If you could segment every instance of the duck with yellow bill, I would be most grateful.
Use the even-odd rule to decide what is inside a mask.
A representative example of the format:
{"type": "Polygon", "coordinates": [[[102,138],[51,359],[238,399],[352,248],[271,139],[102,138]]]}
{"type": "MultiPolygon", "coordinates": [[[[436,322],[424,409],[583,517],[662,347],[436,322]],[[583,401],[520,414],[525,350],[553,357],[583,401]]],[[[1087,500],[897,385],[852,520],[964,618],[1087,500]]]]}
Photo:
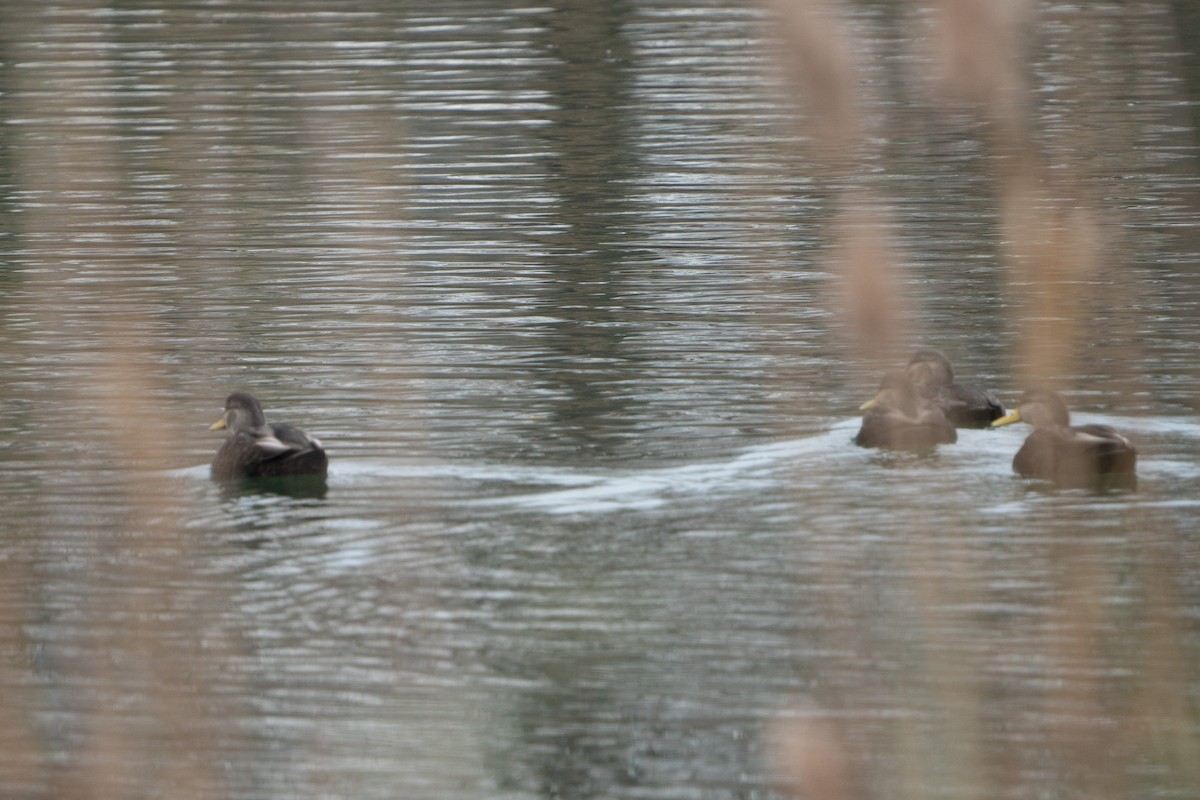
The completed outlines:
{"type": "Polygon", "coordinates": [[[939,444],[957,442],[957,434],[955,428],[937,405],[921,395],[917,387],[904,370],[892,370],[885,375],[876,396],[859,407],[865,412],[862,424],[854,441],[858,446],[894,449],[927,449],[939,444]]]}
{"type": "Polygon", "coordinates": [[[227,397],[223,417],[211,426],[209,430],[228,430],[228,435],[216,454],[211,466],[211,476],[217,480],[295,476],[325,476],[327,472],[327,455],[320,441],[298,428],[287,424],[267,422],[260,402],[248,392],[234,392],[227,397]]]}
{"type": "Polygon", "coordinates": [[[985,428],[994,420],[1004,416],[1005,408],[996,396],[987,390],[974,386],[957,382],[952,364],[942,351],[931,348],[924,348],[916,351],[904,369],[923,397],[939,407],[952,424],[958,427],[985,428]]]}
{"type": "Polygon", "coordinates": [[[1049,389],[1040,388],[1027,391],[1021,396],[1017,409],[991,423],[993,428],[1025,421],[1035,428],[1012,459],[1013,471],[1023,476],[1048,480],[1062,487],[1086,488],[1101,485],[1133,488],[1136,484],[1137,451],[1127,438],[1110,426],[1095,424],[1072,426],[1067,406],[1061,395],[1049,389]]]}

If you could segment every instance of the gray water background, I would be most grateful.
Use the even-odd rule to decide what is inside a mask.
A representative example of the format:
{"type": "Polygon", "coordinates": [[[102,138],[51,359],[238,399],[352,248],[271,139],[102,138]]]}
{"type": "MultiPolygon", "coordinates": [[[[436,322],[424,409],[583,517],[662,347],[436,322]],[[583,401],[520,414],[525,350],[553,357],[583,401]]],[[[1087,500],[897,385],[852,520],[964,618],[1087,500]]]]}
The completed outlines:
{"type": "Polygon", "coordinates": [[[1083,169],[1105,234],[1101,269],[1069,288],[1082,341],[1059,382],[1081,420],[1115,424],[1138,444],[1138,493],[1057,492],[1012,477],[1009,463],[1028,428],[961,432],[960,443],[924,457],[856,449],[857,408],[889,365],[923,342],[949,352],[962,377],[1016,399],[1028,322],[1004,261],[995,160],[979,116],[937,103],[922,84],[921,11],[887,2],[848,5],[879,112],[872,159],[845,175],[813,160],[811,125],[778,67],[770,11],[732,2],[263,2],[5,5],[0,16],[0,508],[4,509],[0,612],[3,797],[744,798],[788,796],[788,726],[815,724],[855,763],[855,797],[1195,797],[1200,790],[1197,703],[1200,282],[1196,217],[1199,27],[1185,3],[1035,4],[1028,63],[1033,132],[1052,169],[1083,169]],[[297,423],[324,440],[332,459],[327,489],[308,496],[211,484],[206,467],[221,438],[206,431],[233,389],[255,391],[272,419],[297,423]],[[865,353],[839,300],[834,221],[841,193],[865,187],[888,202],[907,331],[885,352],[865,353]]]}

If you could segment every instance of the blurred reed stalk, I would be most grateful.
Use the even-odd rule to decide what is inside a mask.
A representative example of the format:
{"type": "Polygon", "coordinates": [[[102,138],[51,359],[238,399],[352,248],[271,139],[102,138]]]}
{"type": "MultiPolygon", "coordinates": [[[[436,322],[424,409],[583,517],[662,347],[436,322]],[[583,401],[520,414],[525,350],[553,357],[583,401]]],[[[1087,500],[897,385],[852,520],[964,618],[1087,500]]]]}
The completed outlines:
{"type": "MultiPolygon", "coordinates": [[[[171,457],[181,427],[164,412],[159,327],[153,311],[139,305],[139,227],[120,216],[129,188],[119,167],[117,122],[121,116],[108,94],[94,90],[119,31],[106,21],[107,3],[77,2],[67,5],[6,4],[0,12],[3,47],[10,65],[6,117],[22,123],[9,129],[17,189],[36,199],[19,218],[18,253],[29,264],[24,283],[42,330],[53,331],[58,354],[53,390],[40,400],[35,428],[70,431],[79,448],[79,466],[62,453],[48,453],[45,470],[60,477],[44,488],[38,504],[46,522],[117,514],[102,527],[123,533],[117,541],[91,542],[83,608],[78,608],[80,641],[60,642],[64,655],[36,679],[0,675],[5,686],[49,686],[47,693],[69,696],[65,707],[92,711],[68,716],[53,736],[35,725],[33,712],[5,720],[0,767],[6,797],[103,798],[126,797],[223,798],[227,793],[212,735],[230,718],[212,691],[226,647],[213,627],[219,603],[212,592],[196,591],[186,572],[191,548],[185,522],[194,515],[166,470],[179,466],[171,457]],[[88,509],[89,498],[108,497],[101,508],[88,509]]],[[[9,648],[38,617],[40,587],[28,573],[1,598],[0,619],[9,648]]],[[[5,707],[27,711],[39,705],[39,697],[23,697],[5,707]]],[[[29,670],[30,664],[6,657],[3,670],[29,670]]]]}
{"type": "Polygon", "coordinates": [[[822,0],[773,0],[783,42],[779,55],[786,76],[794,81],[797,98],[807,123],[806,131],[811,162],[821,181],[834,187],[830,262],[835,284],[832,306],[840,310],[843,323],[854,335],[850,345],[855,358],[878,367],[897,360],[906,344],[908,311],[897,275],[899,252],[892,233],[894,224],[887,200],[855,179],[874,154],[870,131],[878,122],[875,99],[864,92],[861,58],[866,49],[845,20],[839,3],[822,0]]]}
{"type": "MultiPolygon", "coordinates": [[[[1171,566],[1159,552],[1138,561],[1131,577],[1145,587],[1145,609],[1124,618],[1109,606],[1117,577],[1097,567],[1110,544],[1082,527],[1071,542],[1031,542],[1030,558],[1054,565],[1050,619],[1021,630],[988,629],[965,611],[993,600],[973,549],[945,548],[936,531],[971,531],[979,521],[945,519],[936,498],[927,499],[929,530],[895,531],[900,593],[911,605],[898,611],[908,628],[882,631],[851,577],[866,571],[834,563],[826,573],[830,640],[821,642],[816,697],[775,728],[777,766],[790,789],[807,800],[1029,797],[1031,764],[1043,764],[1044,791],[1095,800],[1136,796],[1135,774],[1156,762],[1179,784],[1200,789],[1200,745],[1189,700],[1188,664],[1171,566]],[[1069,675],[1030,697],[1007,698],[1001,665],[1011,659],[1037,666],[1048,675],[1069,675]],[[1138,650],[1125,693],[1115,696],[1102,667],[1114,663],[1114,647],[1138,650]],[[905,671],[864,679],[860,661],[901,664],[905,671]],[[1031,718],[1042,723],[1024,737],[1005,735],[1008,727],[1029,728],[1031,718]],[[946,641],[946,631],[972,631],[972,641],[946,641]]],[[[1065,376],[1077,375],[1096,331],[1091,319],[1106,302],[1131,302],[1135,281],[1121,272],[1117,211],[1101,208],[1093,185],[1095,142],[1039,138],[1026,78],[1034,33],[1047,14],[1071,14],[1059,29],[1087,29],[1089,10],[1049,8],[1032,0],[934,0],[906,5],[909,39],[928,48],[910,55],[935,107],[973,115],[981,124],[995,188],[1006,311],[1017,341],[1014,371],[1021,385],[1046,384],[1061,387],[1065,376]],[[1103,271],[1114,288],[1107,296],[1091,286],[1103,271]]],[[[773,0],[782,66],[797,92],[813,168],[838,196],[831,270],[840,275],[841,291],[829,300],[843,311],[855,349],[872,369],[908,351],[913,333],[896,277],[887,200],[859,187],[877,166],[866,131],[887,124],[887,111],[869,92],[870,47],[849,21],[853,5],[836,0],[773,0]]],[[[1110,100],[1089,87],[1090,41],[1078,33],[1079,85],[1081,107],[1110,100]]],[[[1122,363],[1141,364],[1131,338],[1114,345],[1122,363]]],[[[1105,394],[1136,384],[1136,374],[1117,372],[1105,394]]],[[[1135,532],[1147,521],[1135,506],[1126,525],[1135,532]]]]}

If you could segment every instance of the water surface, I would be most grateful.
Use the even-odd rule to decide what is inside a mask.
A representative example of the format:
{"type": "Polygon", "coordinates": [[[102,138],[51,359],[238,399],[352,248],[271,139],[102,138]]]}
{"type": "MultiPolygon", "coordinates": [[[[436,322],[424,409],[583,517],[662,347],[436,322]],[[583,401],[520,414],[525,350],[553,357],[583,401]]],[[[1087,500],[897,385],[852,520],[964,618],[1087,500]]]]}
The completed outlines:
{"type": "Polygon", "coordinates": [[[1009,463],[1027,430],[961,431],[960,442],[923,456],[856,449],[857,410],[886,366],[921,342],[942,347],[964,376],[1014,400],[1025,377],[1030,294],[1007,266],[997,162],[985,121],[938,104],[915,77],[925,67],[919,16],[864,2],[847,11],[879,102],[874,157],[847,171],[829,169],[774,60],[768,11],[734,3],[263,3],[168,3],[144,9],[62,5],[1,11],[0,456],[4,516],[1,683],[9,710],[0,795],[69,796],[100,786],[106,796],[565,798],[785,797],[779,779],[797,754],[773,749],[770,731],[798,720],[825,723],[855,761],[857,787],[868,797],[1195,796],[1199,467],[1195,87],[1182,66],[1197,43],[1170,3],[1039,5],[1029,61],[1031,127],[1051,170],[1084,176],[1079,196],[1103,223],[1098,270],[1071,280],[1060,313],[1079,339],[1062,375],[1079,420],[1116,424],[1141,452],[1138,493],[1058,491],[1013,477],[1009,463]],[[206,430],[233,389],[255,391],[273,419],[305,426],[330,448],[330,475],[324,491],[292,494],[210,483],[206,467],[220,440],[206,430]],[[887,200],[906,326],[887,352],[865,352],[838,294],[836,214],[847,193],[866,190],[887,200]]]}

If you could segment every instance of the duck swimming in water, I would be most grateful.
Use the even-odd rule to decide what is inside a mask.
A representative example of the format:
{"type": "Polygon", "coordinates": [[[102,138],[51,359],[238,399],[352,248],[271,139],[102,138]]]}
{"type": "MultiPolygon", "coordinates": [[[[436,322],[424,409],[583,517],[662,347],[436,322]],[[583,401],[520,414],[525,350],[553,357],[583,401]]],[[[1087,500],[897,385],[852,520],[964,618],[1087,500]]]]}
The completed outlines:
{"type": "Polygon", "coordinates": [[[267,423],[260,402],[249,393],[235,392],[227,397],[224,416],[211,426],[210,430],[228,430],[228,436],[218,451],[211,466],[211,475],[215,480],[306,475],[325,476],[327,472],[327,456],[319,440],[291,425],[267,423]]]}
{"type": "Polygon", "coordinates": [[[955,427],[987,427],[992,421],[1004,416],[1005,408],[993,394],[985,390],[956,382],[953,368],[948,358],[939,350],[929,348],[919,350],[912,356],[905,369],[922,396],[936,404],[955,427]]]}
{"type": "Polygon", "coordinates": [[[859,408],[865,411],[862,425],[854,441],[858,446],[897,449],[926,449],[937,444],[957,442],[957,434],[955,428],[937,405],[922,396],[917,387],[904,370],[893,370],[885,375],[877,395],[859,408]]]}
{"type": "Polygon", "coordinates": [[[1098,484],[1114,484],[1132,488],[1136,483],[1137,452],[1128,439],[1109,426],[1092,424],[1077,426],[1070,426],[1068,407],[1059,393],[1047,389],[1032,389],[1023,394],[1016,410],[994,421],[992,428],[1023,421],[1033,425],[1035,430],[1029,435],[1013,459],[1013,471],[1023,476],[1049,480],[1062,487],[1086,488],[1098,484]]]}

